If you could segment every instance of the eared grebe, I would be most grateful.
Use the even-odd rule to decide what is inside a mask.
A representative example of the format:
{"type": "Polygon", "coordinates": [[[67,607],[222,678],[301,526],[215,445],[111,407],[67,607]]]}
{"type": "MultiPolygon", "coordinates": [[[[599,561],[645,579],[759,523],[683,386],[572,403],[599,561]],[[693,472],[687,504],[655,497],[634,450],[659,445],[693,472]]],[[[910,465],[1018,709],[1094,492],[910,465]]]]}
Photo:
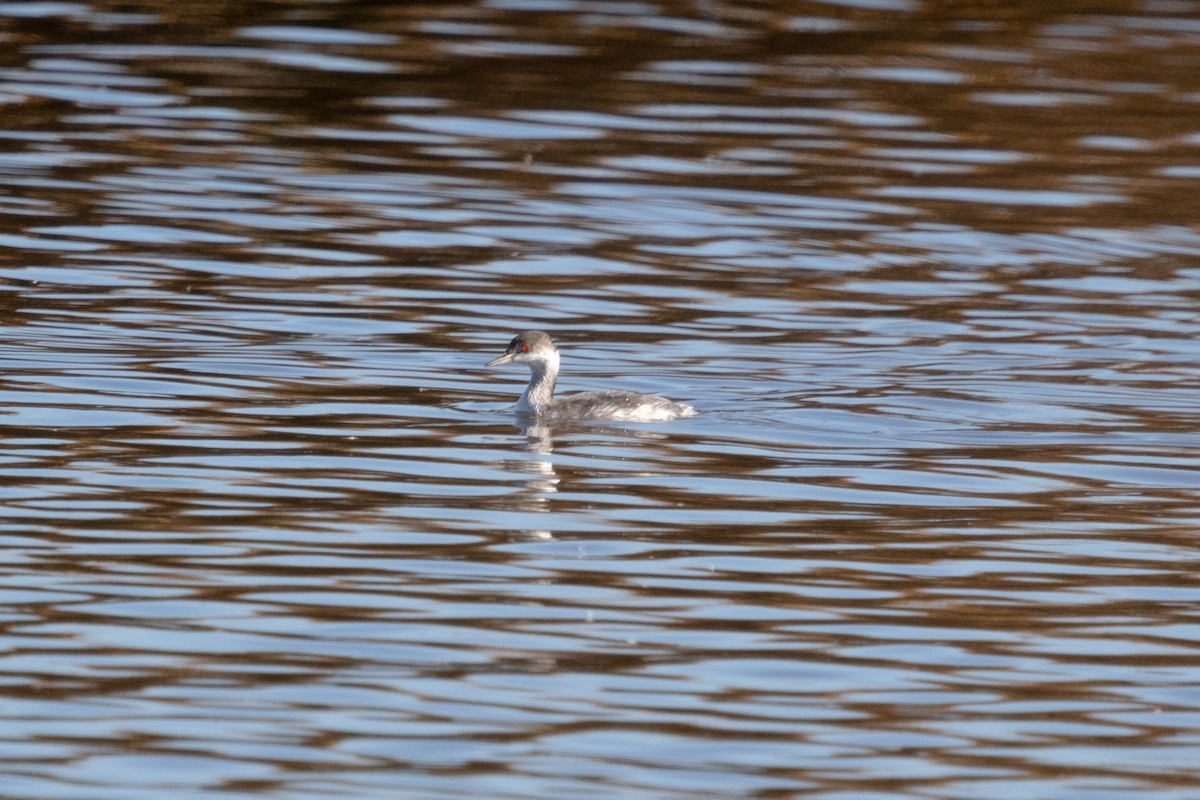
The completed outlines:
{"type": "Polygon", "coordinates": [[[555,401],[553,395],[560,362],[559,353],[551,338],[542,331],[526,331],[514,337],[503,354],[487,363],[488,367],[514,362],[526,364],[531,371],[531,379],[514,409],[519,413],[532,415],[542,418],[569,420],[668,421],[697,414],[692,407],[659,396],[620,390],[609,390],[573,393],[555,401]]]}

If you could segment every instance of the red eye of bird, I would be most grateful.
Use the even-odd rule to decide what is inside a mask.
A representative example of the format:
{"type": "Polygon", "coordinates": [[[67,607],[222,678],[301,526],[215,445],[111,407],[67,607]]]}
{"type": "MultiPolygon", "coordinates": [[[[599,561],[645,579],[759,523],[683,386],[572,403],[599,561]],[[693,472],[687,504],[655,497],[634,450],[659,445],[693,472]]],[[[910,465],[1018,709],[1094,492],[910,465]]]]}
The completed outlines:
{"type": "Polygon", "coordinates": [[[522,343],[521,346],[521,351],[524,352],[528,352],[530,348],[528,344],[529,343],[522,343]]]}

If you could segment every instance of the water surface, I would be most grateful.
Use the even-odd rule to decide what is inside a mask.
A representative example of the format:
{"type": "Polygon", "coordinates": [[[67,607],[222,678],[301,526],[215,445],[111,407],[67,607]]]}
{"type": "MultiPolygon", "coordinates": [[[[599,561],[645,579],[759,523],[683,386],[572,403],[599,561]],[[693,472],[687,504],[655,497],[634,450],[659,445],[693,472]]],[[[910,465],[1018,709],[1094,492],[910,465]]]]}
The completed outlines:
{"type": "Polygon", "coordinates": [[[7,566],[0,574],[0,793],[13,800],[211,798],[917,798],[1191,799],[1200,773],[1199,547],[1200,254],[1195,181],[1200,175],[1200,4],[1111,2],[1091,7],[939,2],[492,2],[472,3],[1,3],[0,132],[0,534],[7,566]],[[564,349],[564,390],[618,387],[663,393],[704,413],[669,425],[523,426],[507,411],[525,380],[520,369],[483,370],[518,329],[549,329],[564,349]]]}

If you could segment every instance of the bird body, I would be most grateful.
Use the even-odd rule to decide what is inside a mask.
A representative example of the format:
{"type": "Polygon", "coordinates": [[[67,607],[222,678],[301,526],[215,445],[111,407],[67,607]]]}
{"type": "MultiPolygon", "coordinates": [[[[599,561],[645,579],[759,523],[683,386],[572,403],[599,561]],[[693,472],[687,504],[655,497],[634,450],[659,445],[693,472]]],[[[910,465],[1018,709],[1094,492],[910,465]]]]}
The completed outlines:
{"type": "Polygon", "coordinates": [[[545,419],[570,420],[669,421],[697,414],[692,407],[660,396],[621,390],[605,390],[573,393],[556,400],[553,395],[560,366],[559,352],[550,336],[541,331],[527,331],[515,336],[503,354],[487,363],[489,367],[509,363],[522,363],[529,367],[532,378],[514,408],[519,413],[545,419]]]}

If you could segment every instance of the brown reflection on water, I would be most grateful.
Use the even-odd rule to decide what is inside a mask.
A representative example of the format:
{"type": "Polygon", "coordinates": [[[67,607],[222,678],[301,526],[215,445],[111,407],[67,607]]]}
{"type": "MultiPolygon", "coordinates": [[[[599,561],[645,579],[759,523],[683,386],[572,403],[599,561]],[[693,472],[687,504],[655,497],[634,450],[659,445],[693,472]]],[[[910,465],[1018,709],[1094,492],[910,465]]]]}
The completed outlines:
{"type": "Polygon", "coordinates": [[[873,3],[504,3],[24,4],[3,7],[0,156],[0,531],[7,567],[0,576],[0,794],[16,798],[307,797],[987,797],[1190,798],[1197,776],[1197,409],[1196,50],[1195,4],[873,3]],[[522,378],[481,368],[516,329],[549,328],[564,348],[563,389],[626,387],[689,401],[704,413],[672,426],[520,426],[507,412],[522,378]]]}

